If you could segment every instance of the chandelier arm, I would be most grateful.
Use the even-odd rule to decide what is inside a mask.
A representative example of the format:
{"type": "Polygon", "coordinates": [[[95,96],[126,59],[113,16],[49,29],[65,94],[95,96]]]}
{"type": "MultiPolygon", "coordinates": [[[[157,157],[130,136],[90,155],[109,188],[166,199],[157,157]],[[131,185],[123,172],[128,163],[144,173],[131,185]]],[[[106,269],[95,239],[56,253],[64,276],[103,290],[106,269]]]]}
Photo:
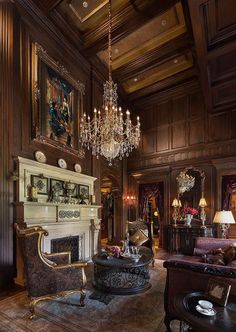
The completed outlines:
{"type": "Polygon", "coordinates": [[[108,62],[109,78],[109,82],[112,82],[111,68],[112,64],[112,56],[111,39],[112,24],[111,7],[111,0],[109,0],[109,19],[108,36],[108,52],[109,58],[108,62]]]}

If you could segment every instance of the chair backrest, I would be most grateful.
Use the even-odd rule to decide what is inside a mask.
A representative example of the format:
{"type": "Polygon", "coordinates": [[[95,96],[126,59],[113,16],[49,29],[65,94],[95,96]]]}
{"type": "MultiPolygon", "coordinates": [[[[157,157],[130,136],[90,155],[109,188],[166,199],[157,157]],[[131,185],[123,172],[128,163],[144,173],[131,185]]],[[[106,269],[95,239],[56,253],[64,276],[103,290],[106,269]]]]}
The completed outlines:
{"type": "Polygon", "coordinates": [[[51,265],[48,260],[45,259],[42,253],[41,249],[42,237],[48,234],[46,230],[39,226],[32,227],[24,229],[20,229],[17,225],[16,230],[19,240],[23,258],[26,278],[26,285],[29,292],[31,296],[37,296],[33,294],[35,289],[36,289],[35,284],[39,282],[39,278],[44,278],[51,269],[51,265]]]}

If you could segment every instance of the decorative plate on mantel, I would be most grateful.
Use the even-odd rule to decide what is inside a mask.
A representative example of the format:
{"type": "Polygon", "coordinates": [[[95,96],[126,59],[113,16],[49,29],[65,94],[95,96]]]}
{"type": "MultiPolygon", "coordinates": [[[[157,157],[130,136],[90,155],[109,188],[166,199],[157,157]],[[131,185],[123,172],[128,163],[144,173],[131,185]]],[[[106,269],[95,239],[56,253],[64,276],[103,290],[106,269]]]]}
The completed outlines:
{"type": "Polygon", "coordinates": [[[42,163],[46,163],[47,159],[45,154],[41,151],[40,152],[39,150],[34,153],[35,160],[42,163]]]}
{"type": "Polygon", "coordinates": [[[67,164],[65,160],[61,158],[59,159],[58,160],[58,166],[63,169],[66,169],[67,168],[67,164]]]}
{"type": "Polygon", "coordinates": [[[81,164],[76,163],[74,166],[75,173],[76,172],[81,173],[82,169],[80,165],[81,164]]]}

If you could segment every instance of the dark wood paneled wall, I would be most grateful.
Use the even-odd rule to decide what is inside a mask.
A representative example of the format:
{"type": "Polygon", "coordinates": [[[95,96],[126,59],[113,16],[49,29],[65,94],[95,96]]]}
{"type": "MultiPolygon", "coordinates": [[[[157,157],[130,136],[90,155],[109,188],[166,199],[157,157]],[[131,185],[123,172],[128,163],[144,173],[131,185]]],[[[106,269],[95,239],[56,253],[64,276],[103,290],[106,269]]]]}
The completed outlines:
{"type": "Polygon", "coordinates": [[[188,86],[176,88],[175,92],[163,94],[160,98],[156,97],[151,103],[139,105],[139,109],[143,107],[139,112],[142,126],[142,134],[140,147],[139,151],[130,158],[128,164],[129,171],[164,165],[169,165],[176,162],[181,163],[197,162],[214,158],[224,155],[231,156],[236,154],[236,147],[235,132],[236,128],[234,120],[235,116],[235,110],[231,109],[222,110],[221,112],[213,113],[206,110],[203,95],[200,88],[196,83],[195,88],[188,90],[188,86]]]}
{"type": "Polygon", "coordinates": [[[15,108],[13,84],[14,80],[14,50],[13,45],[14,23],[14,8],[10,3],[4,2],[0,2],[0,52],[1,56],[0,67],[0,132],[0,212],[0,286],[3,282],[7,281],[10,276],[12,277],[14,273],[13,250],[13,231],[12,227],[13,213],[11,205],[13,198],[13,182],[9,181],[10,174],[13,167],[11,157],[13,142],[13,126],[12,128],[15,108]]]}

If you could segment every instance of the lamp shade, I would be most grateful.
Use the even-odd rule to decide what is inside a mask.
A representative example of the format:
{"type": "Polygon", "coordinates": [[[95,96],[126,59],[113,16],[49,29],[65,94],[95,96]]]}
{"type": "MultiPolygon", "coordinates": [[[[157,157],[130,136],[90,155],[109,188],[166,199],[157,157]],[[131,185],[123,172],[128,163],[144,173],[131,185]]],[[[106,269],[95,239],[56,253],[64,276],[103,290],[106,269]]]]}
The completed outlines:
{"type": "Polygon", "coordinates": [[[215,214],[213,221],[213,223],[224,224],[234,224],[235,222],[233,215],[231,211],[217,211],[215,214]]]}
{"type": "Polygon", "coordinates": [[[199,206],[202,207],[206,207],[207,205],[206,201],[204,197],[202,197],[199,202],[199,206]]]}
{"type": "Polygon", "coordinates": [[[172,203],[173,208],[174,207],[178,207],[179,205],[178,199],[176,198],[175,197],[172,203]]]}

